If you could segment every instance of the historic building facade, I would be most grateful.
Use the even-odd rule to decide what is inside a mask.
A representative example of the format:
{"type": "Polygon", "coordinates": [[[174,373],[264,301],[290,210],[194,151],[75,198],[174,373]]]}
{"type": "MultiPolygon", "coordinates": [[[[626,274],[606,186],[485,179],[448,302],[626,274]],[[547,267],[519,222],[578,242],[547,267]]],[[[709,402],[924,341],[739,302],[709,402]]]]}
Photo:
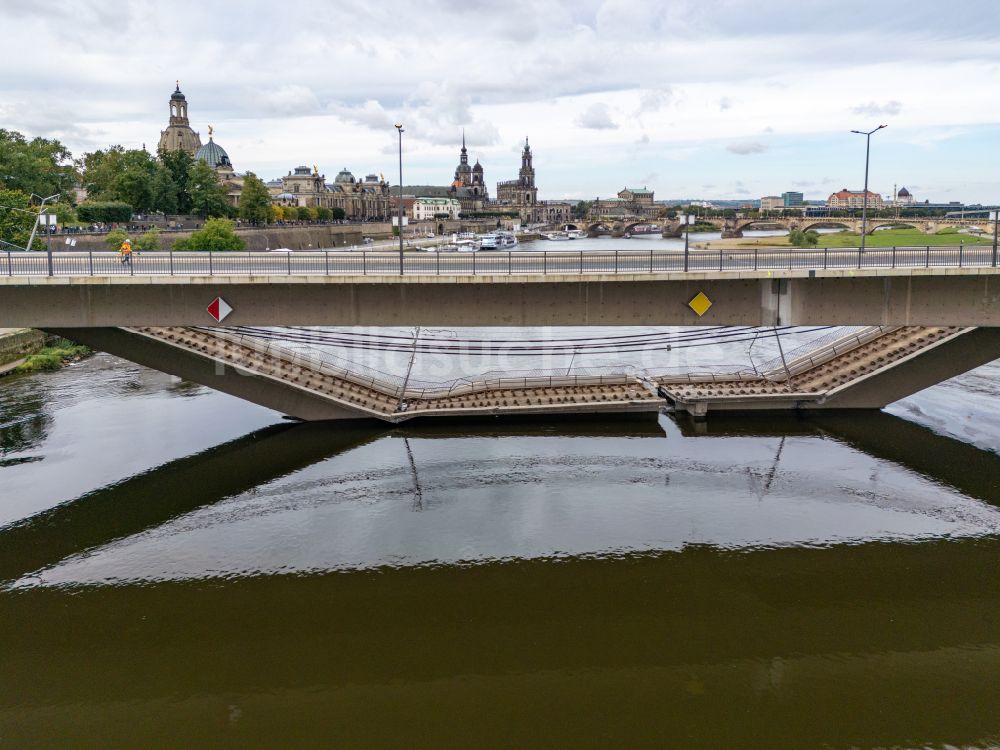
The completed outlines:
{"type": "Polygon", "coordinates": [[[526,136],[521,158],[521,165],[517,179],[497,183],[497,194],[495,206],[502,208],[511,208],[516,210],[522,223],[561,223],[569,220],[571,215],[571,204],[555,201],[539,201],[537,197],[537,189],[533,164],[533,154],[526,136]]]}
{"type": "Polygon", "coordinates": [[[159,150],[174,151],[183,150],[194,156],[202,145],[199,134],[190,127],[187,110],[187,100],[179,88],[179,81],[177,81],[175,90],[172,94],[169,101],[169,119],[167,128],[161,132],[158,145],[159,150]]]}
{"type": "Polygon", "coordinates": [[[441,218],[458,219],[462,208],[459,200],[454,198],[441,198],[419,197],[414,200],[411,214],[413,219],[417,221],[441,218]]]}
{"type": "MultiPolygon", "coordinates": [[[[863,208],[865,201],[865,191],[850,191],[845,188],[832,194],[828,198],[827,205],[831,208],[844,209],[863,208]]],[[[867,203],[868,207],[875,209],[879,209],[883,207],[883,201],[881,196],[877,193],[868,190],[868,198],[867,203]]]]}
{"type": "Polygon", "coordinates": [[[654,202],[654,192],[645,188],[630,188],[626,187],[617,193],[617,198],[595,198],[590,207],[590,214],[596,217],[619,218],[623,219],[637,216],[650,219],[657,218],[663,214],[663,208],[654,202]]]}
{"type": "Polygon", "coordinates": [[[478,159],[473,167],[469,165],[464,131],[463,130],[459,164],[456,168],[450,188],[450,197],[458,200],[463,211],[480,211],[490,201],[484,178],[484,169],[478,159]]]}
{"type": "Polygon", "coordinates": [[[374,174],[369,174],[363,179],[358,179],[345,167],[330,184],[314,164],[311,170],[308,166],[303,165],[294,168],[286,176],[266,183],[274,204],[288,206],[339,208],[343,210],[347,218],[356,220],[381,219],[391,216],[389,186],[385,180],[374,174]]]}

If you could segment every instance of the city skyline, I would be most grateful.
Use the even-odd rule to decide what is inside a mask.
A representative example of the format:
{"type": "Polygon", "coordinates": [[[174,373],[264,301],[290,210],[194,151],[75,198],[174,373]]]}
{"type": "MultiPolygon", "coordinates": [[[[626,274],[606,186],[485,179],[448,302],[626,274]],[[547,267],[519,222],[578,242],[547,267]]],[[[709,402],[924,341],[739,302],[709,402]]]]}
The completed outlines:
{"type": "Polygon", "coordinates": [[[984,23],[991,6],[974,2],[950,11],[946,30],[937,5],[911,2],[903,14],[848,1],[836,15],[801,12],[801,4],[774,2],[765,9],[745,2],[675,3],[665,12],[655,2],[581,2],[470,8],[450,2],[429,2],[416,10],[394,4],[376,7],[305,5],[274,13],[262,4],[212,6],[212,12],[230,25],[229,42],[215,40],[216,27],[193,20],[205,10],[182,2],[165,10],[151,3],[112,1],[11,8],[0,40],[10,52],[0,64],[0,122],[29,136],[59,137],[75,155],[113,144],[153,149],[165,118],[163,102],[178,77],[191,105],[191,124],[205,135],[210,123],[239,171],[251,170],[269,180],[300,164],[320,163],[329,175],[345,166],[356,173],[383,172],[394,182],[395,121],[404,121],[404,183],[441,184],[448,178],[464,128],[471,160],[483,162],[489,183],[515,173],[525,133],[537,150],[542,199],[589,199],[646,184],[662,196],[750,199],[792,189],[818,200],[842,188],[861,189],[864,145],[848,130],[885,123],[891,127],[873,139],[870,188],[886,196],[898,184],[931,201],[997,202],[1000,186],[986,159],[1000,133],[1000,108],[988,94],[1000,80],[993,58],[997,33],[984,23]],[[50,34],[54,17],[73,34],[50,34]],[[892,21],[891,38],[879,29],[892,21]]]}

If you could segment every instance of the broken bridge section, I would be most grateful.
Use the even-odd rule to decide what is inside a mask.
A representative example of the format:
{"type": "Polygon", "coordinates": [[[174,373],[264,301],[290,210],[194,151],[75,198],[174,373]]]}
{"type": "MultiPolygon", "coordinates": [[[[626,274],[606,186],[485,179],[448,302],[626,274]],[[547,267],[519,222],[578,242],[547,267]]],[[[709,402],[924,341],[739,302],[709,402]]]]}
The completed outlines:
{"type": "Polygon", "coordinates": [[[711,411],[797,411],[877,408],[1000,357],[1000,329],[944,327],[870,327],[750,371],[733,374],[638,375],[631,373],[596,375],[547,375],[458,381],[431,387],[357,367],[342,366],[285,346],[218,328],[169,327],[49,329],[53,332],[129,360],[216,389],[303,420],[371,419],[394,423],[416,418],[635,412],[654,411],[666,406],[701,417],[711,411]]]}

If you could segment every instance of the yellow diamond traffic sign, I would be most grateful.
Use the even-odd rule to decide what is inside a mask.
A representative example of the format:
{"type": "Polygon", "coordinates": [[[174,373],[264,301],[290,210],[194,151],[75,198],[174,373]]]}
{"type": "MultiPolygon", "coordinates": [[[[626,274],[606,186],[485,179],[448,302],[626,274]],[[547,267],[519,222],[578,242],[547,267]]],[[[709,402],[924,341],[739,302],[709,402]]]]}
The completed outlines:
{"type": "Polygon", "coordinates": [[[713,304],[711,300],[702,292],[699,292],[687,305],[700,317],[704,315],[713,304]]]}

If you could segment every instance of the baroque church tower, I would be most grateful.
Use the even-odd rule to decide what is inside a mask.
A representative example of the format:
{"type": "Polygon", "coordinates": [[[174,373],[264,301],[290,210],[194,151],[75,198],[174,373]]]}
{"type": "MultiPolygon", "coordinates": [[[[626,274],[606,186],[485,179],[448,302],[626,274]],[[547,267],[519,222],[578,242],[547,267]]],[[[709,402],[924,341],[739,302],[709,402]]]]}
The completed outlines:
{"type": "Polygon", "coordinates": [[[189,123],[186,98],[180,90],[178,81],[176,87],[169,100],[169,109],[170,113],[168,127],[161,132],[158,147],[163,150],[170,151],[183,150],[194,156],[202,145],[200,139],[200,135],[191,128],[189,123]]]}

